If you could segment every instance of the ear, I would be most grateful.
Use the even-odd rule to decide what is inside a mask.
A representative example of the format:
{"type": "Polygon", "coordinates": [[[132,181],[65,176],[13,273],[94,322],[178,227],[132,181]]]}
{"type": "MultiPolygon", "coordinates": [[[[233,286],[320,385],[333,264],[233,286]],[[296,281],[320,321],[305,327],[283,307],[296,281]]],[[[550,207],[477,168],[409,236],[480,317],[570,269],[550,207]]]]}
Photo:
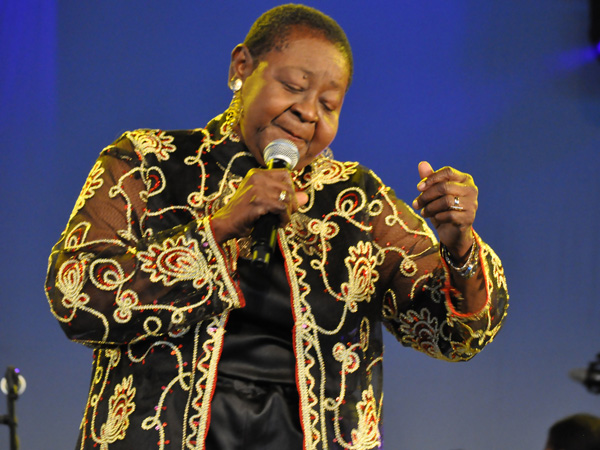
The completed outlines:
{"type": "Polygon", "coordinates": [[[228,82],[235,78],[239,78],[243,81],[251,74],[254,69],[254,64],[255,62],[248,48],[243,44],[238,44],[233,50],[231,56],[231,61],[229,69],[229,75],[228,82]]]}

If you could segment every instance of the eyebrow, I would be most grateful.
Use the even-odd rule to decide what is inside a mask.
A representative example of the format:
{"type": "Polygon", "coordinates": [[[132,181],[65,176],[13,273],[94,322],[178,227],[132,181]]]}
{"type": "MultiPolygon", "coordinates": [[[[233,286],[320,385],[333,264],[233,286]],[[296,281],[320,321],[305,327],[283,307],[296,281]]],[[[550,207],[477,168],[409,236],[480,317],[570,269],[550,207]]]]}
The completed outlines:
{"type": "MultiPolygon", "coordinates": [[[[308,69],[298,66],[288,66],[288,67],[293,69],[298,70],[303,73],[310,76],[314,76],[314,72],[308,69]]],[[[332,87],[342,89],[342,86],[337,81],[333,80],[331,80],[330,84],[332,87]]]]}

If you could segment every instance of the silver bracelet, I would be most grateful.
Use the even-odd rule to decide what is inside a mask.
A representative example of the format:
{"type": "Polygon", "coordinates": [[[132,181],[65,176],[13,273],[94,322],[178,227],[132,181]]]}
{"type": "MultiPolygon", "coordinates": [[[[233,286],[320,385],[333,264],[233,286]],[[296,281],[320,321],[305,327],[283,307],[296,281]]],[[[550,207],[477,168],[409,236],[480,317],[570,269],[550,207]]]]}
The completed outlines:
{"type": "Polygon", "coordinates": [[[458,267],[452,260],[450,253],[445,245],[440,242],[440,251],[442,256],[447,264],[451,268],[461,277],[465,279],[471,278],[475,274],[479,261],[479,247],[475,239],[469,251],[469,255],[466,262],[462,266],[458,267]]]}

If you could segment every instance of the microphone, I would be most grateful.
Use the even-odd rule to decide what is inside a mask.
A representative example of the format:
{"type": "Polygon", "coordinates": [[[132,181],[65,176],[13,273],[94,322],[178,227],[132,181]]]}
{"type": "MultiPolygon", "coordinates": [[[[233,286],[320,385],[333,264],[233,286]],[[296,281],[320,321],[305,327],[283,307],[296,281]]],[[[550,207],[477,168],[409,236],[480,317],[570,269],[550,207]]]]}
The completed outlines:
{"type": "MultiPolygon", "coordinates": [[[[262,269],[268,266],[275,246],[277,234],[277,229],[280,221],[279,217],[271,212],[260,217],[256,222],[252,232],[251,261],[252,266],[262,269]]],[[[276,139],[268,144],[265,148],[263,154],[267,169],[277,169],[284,168],[291,171],[296,165],[299,159],[299,152],[296,145],[291,141],[284,139],[276,139]]]]}
{"type": "Polygon", "coordinates": [[[592,393],[596,394],[600,394],[600,354],[598,354],[596,361],[590,363],[587,369],[583,368],[576,368],[569,371],[569,377],[574,380],[582,384],[592,393]]]}

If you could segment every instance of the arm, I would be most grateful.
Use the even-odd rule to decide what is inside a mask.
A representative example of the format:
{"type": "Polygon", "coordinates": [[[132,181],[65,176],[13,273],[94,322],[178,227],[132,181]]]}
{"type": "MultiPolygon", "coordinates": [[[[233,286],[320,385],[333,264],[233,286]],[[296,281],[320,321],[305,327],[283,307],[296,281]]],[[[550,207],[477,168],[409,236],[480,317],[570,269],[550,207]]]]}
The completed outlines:
{"type": "Polygon", "coordinates": [[[374,232],[378,242],[386,243],[384,259],[382,263],[382,279],[387,287],[384,299],[384,318],[386,327],[405,345],[424,352],[432,357],[454,361],[468,360],[491,341],[498,331],[506,314],[508,296],[501,262],[492,250],[470,229],[472,239],[476,239],[479,262],[473,276],[463,280],[442,260],[436,238],[423,220],[402,202],[396,199],[391,191],[382,188],[383,212],[378,217],[374,225],[374,232]]]}
{"type": "Polygon", "coordinates": [[[214,239],[209,219],[195,220],[152,235],[143,227],[148,196],[154,186],[152,179],[156,174],[145,170],[142,156],[135,152],[128,139],[121,139],[116,145],[104,150],[91,172],[78,199],[66,229],[50,254],[46,290],[52,311],[70,339],[93,345],[121,344],[159,335],[180,332],[190,325],[228,309],[243,306],[243,299],[231,277],[226,255],[214,239]]]}
{"type": "Polygon", "coordinates": [[[478,206],[478,190],[471,176],[449,167],[445,167],[435,172],[428,162],[420,162],[418,169],[421,180],[417,187],[421,193],[412,204],[414,208],[421,211],[422,216],[430,219],[436,230],[440,240],[441,253],[452,278],[452,283],[461,293],[463,297],[462,308],[464,313],[479,311],[485,306],[487,299],[485,291],[479,288],[481,284],[481,273],[479,264],[479,240],[475,238],[473,226],[478,206]]]}

